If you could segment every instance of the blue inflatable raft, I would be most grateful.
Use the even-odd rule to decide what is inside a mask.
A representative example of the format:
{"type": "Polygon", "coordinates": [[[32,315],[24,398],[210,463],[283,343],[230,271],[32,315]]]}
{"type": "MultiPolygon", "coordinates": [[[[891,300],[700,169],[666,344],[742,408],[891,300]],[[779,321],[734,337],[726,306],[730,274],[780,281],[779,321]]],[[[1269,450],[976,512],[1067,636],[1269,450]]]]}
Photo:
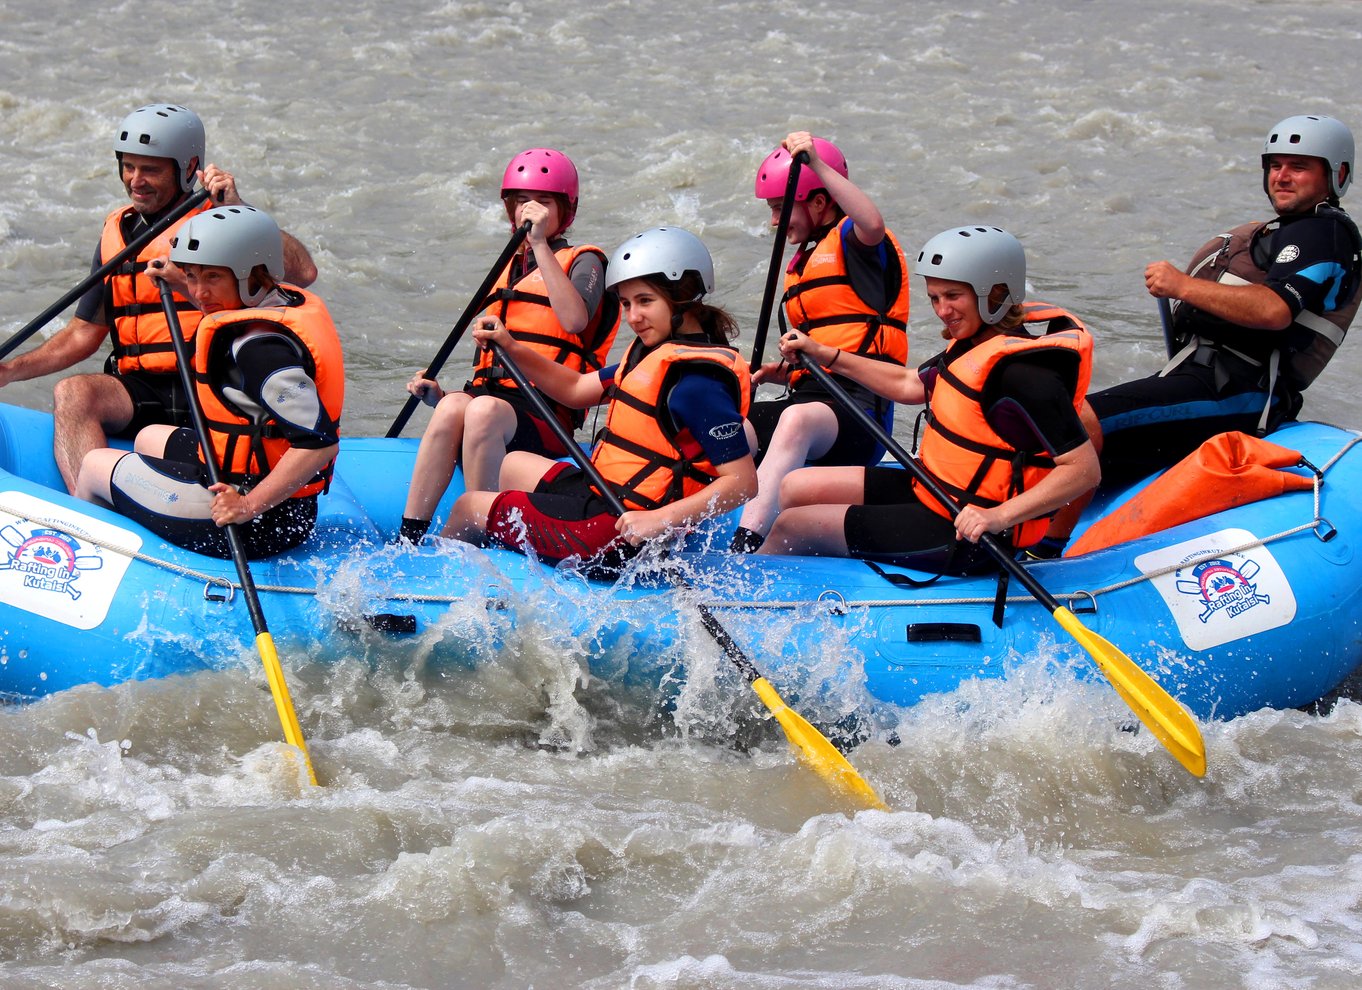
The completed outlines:
{"type": "MultiPolygon", "coordinates": [[[[705,602],[774,684],[807,697],[817,684],[874,702],[904,707],[973,678],[998,677],[1037,659],[1095,673],[1083,650],[1014,581],[998,626],[996,577],[942,578],[848,559],[746,557],[684,549],[609,584],[590,581],[573,569],[547,567],[514,553],[433,540],[418,548],[392,544],[416,453],[416,439],[344,439],[333,488],[323,497],[316,535],[296,550],[251,566],[279,655],[312,659],[410,652],[424,665],[477,664],[529,626],[581,653],[594,676],[637,686],[677,682],[693,649],[712,649],[693,605],[705,602]]],[[[1028,565],[1034,575],[1089,628],[1119,648],[1200,718],[1228,718],[1265,707],[1303,706],[1333,691],[1362,660],[1357,617],[1362,603],[1362,454],[1357,433],[1303,422],[1272,436],[1324,470],[1316,488],[1256,502],[1082,556],[1028,565]]],[[[251,652],[252,630],[233,564],[177,549],[110,510],[67,497],[51,457],[51,416],[0,403],[0,693],[11,699],[34,698],[89,682],[108,685],[238,663],[251,652]]]]}

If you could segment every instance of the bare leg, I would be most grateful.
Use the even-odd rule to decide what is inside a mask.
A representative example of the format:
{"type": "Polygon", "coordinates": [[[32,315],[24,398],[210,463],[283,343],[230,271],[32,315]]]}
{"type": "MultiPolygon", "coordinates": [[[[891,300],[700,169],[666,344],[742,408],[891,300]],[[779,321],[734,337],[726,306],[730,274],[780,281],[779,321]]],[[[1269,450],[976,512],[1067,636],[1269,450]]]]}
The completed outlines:
{"type": "Polygon", "coordinates": [[[104,447],[89,452],[82,460],[73,494],[78,498],[91,502],[101,502],[107,505],[112,504],[111,491],[111,478],[115,466],[122,457],[127,455],[126,451],[104,447]]]}
{"type": "Polygon", "coordinates": [[[168,440],[175,431],[175,427],[159,424],[154,424],[145,427],[137,433],[134,443],[134,450],[138,453],[153,457],[164,457],[168,440]]]}
{"type": "Polygon", "coordinates": [[[483,491],[466,492],[455,501],[442,533],[443,537],[456,539],[477,545],[481,545],[485,542],[488,516],[491,507],[499,493],[483,491]]]}
{"type": "Polygon", "coordinates": [[[838,429],[837,417],[831,407],[819,401],[789,406],[782,412],[758,471],[758,494],[744,505],[738,526],[761,536],[768,532],[779,511],[780,490],[783,479],[792,472],[804,466],[807,460],[824,455],[836,440],[838,429]]]}
{"type": "Polygon", "coordinates": [[[792,472],[783,480],[780,491],[780,504],[782,511],[795,507],[824,504],[859,504],[864,502],[866,469],[861,467],[809,467],[792,472]]]}
{"type": "Polygon", "coordinates": [[[497,491],[468,491],[457,499],[441,534],[444,538],[453,538],[476,544],[484,542],[488,513],[499,491],[532,491],[547,472],[556,462],[540,455],[524,451],[516,451],[508,453],[503,462],[497,491]]]}
{"type": "Polygon", "coordinates": [[[768,554],[805,554],[846,557],[848,551],[845,538],[844,521],[848,506],[864,502],[865,469],[857,467],[811,467],[797,470],[788,475],[781,484],[780,497],[781,510],[766,541],[758,552],[768,554]]]}
{"type": "Polygon", "coordinates": [[[447,393],[437,405],[419,445],[403,516],[429,521],[452,479],[464,434],[465,412],[472,397],[462,391],[447,393]]]}
{"type": "Polygon", "coordinates": [[[848,553],[844,526],[848,505],[821,504],[797,506],[782,510],[776,520],[768,537],[758,552],[762,554],[837,556],[845,557],[848,553]]]}
{"type": "Polygon", "coordinates": [[[515,435],[517,424],[516,410],[507,401],[490,395],[476,396],[468,405],[464,419],[463,466],[466,491],[495,491],[499,489],[500,470],[507,453],[507,446],[515,435]]]}
{"type": "Polygon", "coordinates": [[[59,380],[54,387],[54,459],[70,493],[77,494],[77,481],[83,459],[88,452],[108,446],[107,433],[121,431],[130,423],[135,411],[130,397],[122,385],[114,376],[102,374],[82,374],[59,380]]]}

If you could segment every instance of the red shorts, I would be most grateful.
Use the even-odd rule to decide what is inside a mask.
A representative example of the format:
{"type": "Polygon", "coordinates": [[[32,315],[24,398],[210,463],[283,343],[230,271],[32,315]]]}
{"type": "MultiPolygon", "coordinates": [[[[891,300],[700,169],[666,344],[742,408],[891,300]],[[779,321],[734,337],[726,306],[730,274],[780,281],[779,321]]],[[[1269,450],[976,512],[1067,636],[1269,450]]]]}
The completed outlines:
{"type": "Polygon", "coordinates": [[[569,558],[590,558],[609,547],[617,541],[616,517],[601,498],[592,492],[580,470],[567,463],[558,463],[548,471],[534,492],[508,491],[499,493],[488,512],[487,534],[501,545],[533,553],[541,559],[555,564],[569,558]]]}

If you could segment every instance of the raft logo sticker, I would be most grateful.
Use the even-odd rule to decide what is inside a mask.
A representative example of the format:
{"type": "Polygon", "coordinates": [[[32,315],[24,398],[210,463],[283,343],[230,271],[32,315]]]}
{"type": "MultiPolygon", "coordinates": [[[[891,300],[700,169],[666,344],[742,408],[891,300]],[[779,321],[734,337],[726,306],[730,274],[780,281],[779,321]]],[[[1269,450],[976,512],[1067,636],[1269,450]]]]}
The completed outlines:
{"type": "Polygon", "coordinates": [[[68,594],[73,601],[79,599],[82,593],[76,586],[82,571],[97,570],[103,567],[103,559],[97,555],[80,553],[80,544],[75,539],[56,530],[36,529],[26,536],[13,525],[0,526],[0,538],[12,548],[7,559],[0,558],[0,571],[10,570],[22,574],[23,587],[68,594]]]}
{"type": "Polygon", "coordinates": [[[1254,607],[1270,604],[1270,596],[1259,594],[1251,580],[1260,570],[1259,565],[1250,558],[1240,567],[1228,561],[1218,559],[1196,565],[1191,570],[1192,579],[1180,579],[1177,583],[1178,590],[1185,594],[1197,596],[1205,607],[1198,619],[1204,623],[1224,608],[1231,619],[1254,607]]]}
{"type": "Polygon", "coordinates": [[[21,492],[0,492],[0,497],[0,561],[0,602],[79,629],[91,629],[103,622],[131,560],[130,553],[140,549],[141,539],[134,533],[21,492]],[[128,549],[129,553],[107,550],[93,540],[128,549]]]}
{"type": "Polygon", "coordinates": [[[1203,650],[1285,625],[1296,615],[1296,598],[1282,569],[1269,550],[1261,545],[1241,553],[1225,553],[1226,549],[1254,541],[1254,535],[1244,530],[1229,529],[1145,554],[1135,559],[1136,566],[1146,574],[1176,565],[1174,572],[1151,579],[1168,607],[1188,648],[1203,650]]]}

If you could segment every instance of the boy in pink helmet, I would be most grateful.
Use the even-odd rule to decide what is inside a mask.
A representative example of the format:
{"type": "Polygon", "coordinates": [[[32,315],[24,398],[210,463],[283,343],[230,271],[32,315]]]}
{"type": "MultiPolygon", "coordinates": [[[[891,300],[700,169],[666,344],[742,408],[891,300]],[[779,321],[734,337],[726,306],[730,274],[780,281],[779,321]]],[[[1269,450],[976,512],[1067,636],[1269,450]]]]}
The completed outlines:
{"type": "MultiPolygon", "coordinates": [[[[786,237],[797,250],[787,269],[780,316],[781,334],[807,335],[831,348],[901,365],[907,361],[908,271],[903,252],[872,200],[850,180],[845,157],[833,143],[803,131],[790,133],[758,168],[755,195],[770,207],[772,227],[778,226],[792,161],[802,153],[809,156],[798,177],[786,237]]],[[[760,546],[778,513],[780,484],[785,475],[806,465],[864,466],[877,462],[885,451],[810,375],[776,360],[757,369],[753,382],[786,382],[785,396],[753,403],[749,417],[758,438],[759,492],[744,508],[730,549],[749,553],[760,546]]],[[[840,381],[887,430],[892,425],[892,404],[850,379],[840,381]]],[[[836,355],[825,368],[836,376],[836,355]]]]}
{"type": "MultiPolygon", "coordinates": [[[[579,180],[575,166],[565,153],[549,148],[532,148],[513,156],[504,173],[500,192],[512,230],[529,221],[529,234],[486,300],[483,316],[498,318],[515,338],[555,361],[581,373],[602,367],[618,328],[618,307],[605,290],[605,253],[594,245],[571,246],[565,238],[578,207],[579,180]]],[[[435,409],[420,443],[399,537],[416,544],[424,537],[436,507],[452,479],[455,464],[462,464],[467,491],[497,491],[501,464],[508,450],[527,450],[554,458],[564,454],[549,426],[540,419],[515,384],[494,361],[489,351],[479,350],[471,378],[460,391],[448,392],[419,372],[407,385],[407,390],[435,409]]],[[[581,423],[581,413],[551,402],[560,420],[571,430],[581,423]]]]}

